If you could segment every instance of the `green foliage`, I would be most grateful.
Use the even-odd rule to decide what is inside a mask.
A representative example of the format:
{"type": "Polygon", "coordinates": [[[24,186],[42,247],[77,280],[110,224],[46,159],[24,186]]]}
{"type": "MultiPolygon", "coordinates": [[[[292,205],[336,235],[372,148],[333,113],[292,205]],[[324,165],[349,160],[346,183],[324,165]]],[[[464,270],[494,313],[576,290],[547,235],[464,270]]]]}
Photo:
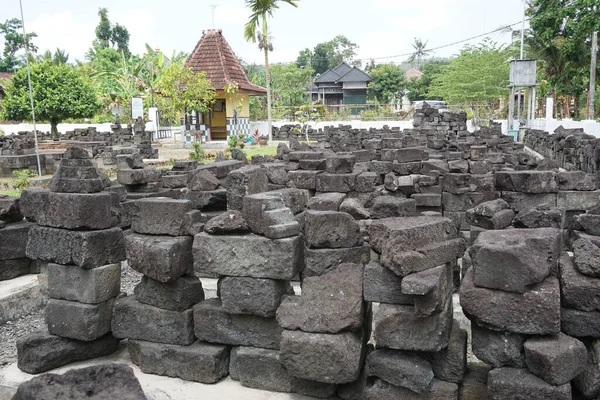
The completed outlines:
{"type": "Polygon", "coordinates": [[[189,158],[198,162],[203,162],[203,161],[205,157],[205,151],[201,143],[197,141],[196,141],[192,143],[193,150],[189,154],[189,158]]]}
{"type": "Polygon", "coordinates": [[[5,134],[4,129],[3,131],[0,127],[0,136],[4,136],[5,134]]]}
{"type": "MultiPolygon", "coordinates": [[[[20,19],[14,18],[6,20],[4,23],[0,23],[0,35],[4,37],[4,49],[0,58],[0,72],[13,72],[19,68],[22,64],[16,54],[19,51],[25,49],[23,33],[21,33],[22,23],[20,19]]],[[[32,39],[38,35],[34,31],[26,34],[26,41],[28,49],[31,53],[36,53],[38,49],[32,42],[32,39]]]]}
{"type": "Polygon", "coordinates": [[[35,172],[28,169],[21,170],[16,170],[12,172],[13,178],[10,182],[11,186],[14,190],[22,190],[27,189],[30,185],[30,178],[37,175],[35,172]]]}
{"type": "Polygon", "coordinates": [[[431,95],[431,86],[436,77],[442,74],[450,61],[446,60],[442,60],[440,61],[430,62],[425,65],[422,70],[423,74],[420,79],[412,78],[408,83],[408,88],[409,92],[408,96],[411,101],[426,100],[442,100],[442,97],[431,95]]]}
{"type": "Polygon", "coordinates": [[[252,13],[248,21],[245,26],[244,35],[247,41],[254,43],[256,43],[258,38],[257,31],[259,27],[263,29],[263,33],[268,31],[266,24],[267,16],[272,17],[275,10],[279,8],[279,3],[286,3],[297,8],[299,0],[246,0],[246,7],[248,7],[252,13]]]}
{"type": "Polygon", "coordinates": [[[105,8],[100,8],[98,14],[100,21],[95,30],[96,38],[93,43],[93,47],[88,53],[88,57],[91,61],[95,52],[99,49],[107,49],[111,48],[123,53],[127,57],[129,57],[130,53],[128,46],[130,36],[128,30],[124,27],[118,24],[112,24],[108,17],[108,10],[105,8]]]}
{"type": "Polygon", "coordinates": [[[242,132],[238,134],[233,134],[229,136],[228,141],[228,149],[227,149],[230,154],[233,149],[244,149],[246,141],[245,136],[242,132]]]}
{"type": "Polygon", "coordinates": [[[306,89],[310,82],[313,72],[310,68],[298,68],[294,62],[286,65],[280,64],[276,64],[271,67],[271,85],[273,104],[277,107],[297,107],[305,103],[307,98],[306,89]]]}
{"type": "Polygon", "coordinates": [[[417,68],[421,68],[423,64],[423,59],[431,53],[431,51],[426,49],[428,41],[423,42],[420,38],[414,38],[414,42],[413,45],[414,53],[410,56],[408,60],[410,63],[414,63],[416,61],[417,68]]]}
{"type": "Polygon", "coordinates": [[[407,82],[404,75],[404,71],[398,66],[391,64],[380,64],[371,70],[370,74],[372,81],[369,85],[369,90],[372,96],[377,99],[378,102],[384,104],[389,104],[396,95],[402,96],[403,92],[408,86],[407,82]]]}
{"type": "MultiPolygon", "coordinates": [[[[50,121],[53,135],[58,135],[57,127],[58,123],[68,118],[85,118],[94,116],[100,105],[93,89],[82,75],[73,67],[65,65],[54,65],[49,62],[45,62],[31,65],[31,77],[33,89],[36,117],[40,120],[50,121]]],[[[5,90],[6,94],[2,104],[3,108],[2,113],[5,120],[28,120],[31,116],[31,111],[28,87],[27,70],[23,69],[18,70],[5,90]]]]}
{"type": "Polygon", "coordinates": [[[317,74],[321,74],[343,62],[346,62],[352,65],[360,65],[360,62],[352,62],[351,60],[355,57],[358,46],[343,35],[339,35],[329,41],[317,44],[312,51],[307,48],[301,51],[296,61],[297,67],[305,67],[310,66],[317,74]]]}
{"type": "Polygon", "coordinates": [[[69,55],[65,50],[57,48],[53,54],[51,50],[47,50],[42,54],[35,57],[32,55],[30,55],[30,62],[45,62],[47,61],[55,65],[67,64],[69,59],[69,55]]]}

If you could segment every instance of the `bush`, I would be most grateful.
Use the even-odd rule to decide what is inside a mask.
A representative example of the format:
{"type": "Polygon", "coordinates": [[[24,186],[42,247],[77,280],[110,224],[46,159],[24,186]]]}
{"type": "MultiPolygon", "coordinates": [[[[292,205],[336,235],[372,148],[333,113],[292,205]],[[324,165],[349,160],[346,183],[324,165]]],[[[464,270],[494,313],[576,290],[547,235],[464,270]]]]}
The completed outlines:
{"type": "Polygon", "coordinates": [[[37,175],[35,172],[28,169],[18,170],[13,171],[12,175],[15,178],[11,180],[11,185],[14,190],[22,190],[27,189],[30,185],[30,178],[37,175]]]}
{"type": "Polygon", "coordinates": [[[231,134],[228,140],[228,150],[230,154],[233,149],[244,149],[246,141],[244,133],[240,133],[236,135],[231,134]]]}
{"type": "Polygon", "coordinates": [[[205,152],[200,142],[196,141],[192,143],[193,151],[189,152],[189,157],[190,159],[198,162],[202,162],[203,161],[205,156],[205,152]]]}

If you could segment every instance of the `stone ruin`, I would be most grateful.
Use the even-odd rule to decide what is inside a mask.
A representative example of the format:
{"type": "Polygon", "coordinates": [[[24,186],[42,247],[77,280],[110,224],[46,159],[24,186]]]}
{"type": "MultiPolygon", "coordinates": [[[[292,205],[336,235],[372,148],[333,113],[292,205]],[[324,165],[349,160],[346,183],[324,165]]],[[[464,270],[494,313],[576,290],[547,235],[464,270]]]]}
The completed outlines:
{"type": "Polygon", "coordinates": [[[280,144],[276,157],[221,161],[204,165],[184,160],[165,173],[144,165],[138,156],[121,156],[117,182],[108,183],[99,177],[85,151],[70,148],[48,190],[25,190],[19,208],[29,222],[9,222],[0,234],[14,224],[28,224],[27,258],[48,263],[47,331],[27,335],[18,341],[18,367],[34,374],[73,362],[114,352],[119,341],[126,339],[130,358],[143,372],[214,384],[227,375],[247,387],[343,400],[416,399],[596,399],[600,394],[600,196],[597,175],[578,170],[562,171],[554,160],[539,159],[493,127],[474,132],[426,128],[421,130],[352,132],[329,130],[330,141],[308,147],[291,138],[289,146],[280,144]],[[128,266],[144,275],[132,296],[119,295],[120,261],[127,259],[128,266]],[[202,278],[218,278],[218,298],[205,299],[202,278]],[[459,303],[469,322],[460,318],[459,303]]]}

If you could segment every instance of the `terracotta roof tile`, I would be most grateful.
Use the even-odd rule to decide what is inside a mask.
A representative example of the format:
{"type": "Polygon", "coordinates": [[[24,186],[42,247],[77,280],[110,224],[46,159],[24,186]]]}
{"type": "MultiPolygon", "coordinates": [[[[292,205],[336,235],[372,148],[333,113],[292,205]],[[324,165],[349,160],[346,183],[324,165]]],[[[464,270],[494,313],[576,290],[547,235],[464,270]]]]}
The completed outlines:
{"type": "Polygon", "coordinates": [[[186,62],[186,67],[190,67],[196,72],[205,72],[207,77],[211,82],[214,90],[222,90],[228,82],[237,84],[241,92],[247,92],[253,94],[266,94],[266,89],[250,82],[242,67],[230,46],[223,36],[221,30],[206,30],[198,43],[186,62]]]}

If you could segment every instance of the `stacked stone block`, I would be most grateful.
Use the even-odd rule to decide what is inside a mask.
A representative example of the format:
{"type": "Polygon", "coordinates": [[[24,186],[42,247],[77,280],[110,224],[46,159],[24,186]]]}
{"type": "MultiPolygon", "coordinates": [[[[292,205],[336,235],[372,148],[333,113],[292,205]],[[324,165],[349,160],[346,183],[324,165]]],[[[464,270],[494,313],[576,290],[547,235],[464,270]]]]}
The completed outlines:
{"type": "Polygon", "coordinates": [[[23,221],[24,216],[21,210],[19,198],[2,195],[0,198],[0,281],[12,279],[22,275],[30,273],[30,268],[31,260],[26,257],[26,249],[27,237],[30,229],[34,224],[23,221]]]}
{"type": "Polygon", "coordinates": [[[29,232],[26,252],[29,258],[48,262],[48,293],[50,298],[46,308],[46,322],[49,330],[22,337],[17,343],[19,368],[25,372],[38,373],[76,361],[106,355],[116,350],[118,340],[111,333],[111,319],[114,302],[120,291],[121,261],[125,259],[125,250],[123,234],[113,208],[113,195],[103,191],[103,182],[85,150],[72,147],[67,150],[56,174],[51,181],[49,190],[33,190],[24,192],[22,202],[25,215],[38,223],[29,232]]]}

